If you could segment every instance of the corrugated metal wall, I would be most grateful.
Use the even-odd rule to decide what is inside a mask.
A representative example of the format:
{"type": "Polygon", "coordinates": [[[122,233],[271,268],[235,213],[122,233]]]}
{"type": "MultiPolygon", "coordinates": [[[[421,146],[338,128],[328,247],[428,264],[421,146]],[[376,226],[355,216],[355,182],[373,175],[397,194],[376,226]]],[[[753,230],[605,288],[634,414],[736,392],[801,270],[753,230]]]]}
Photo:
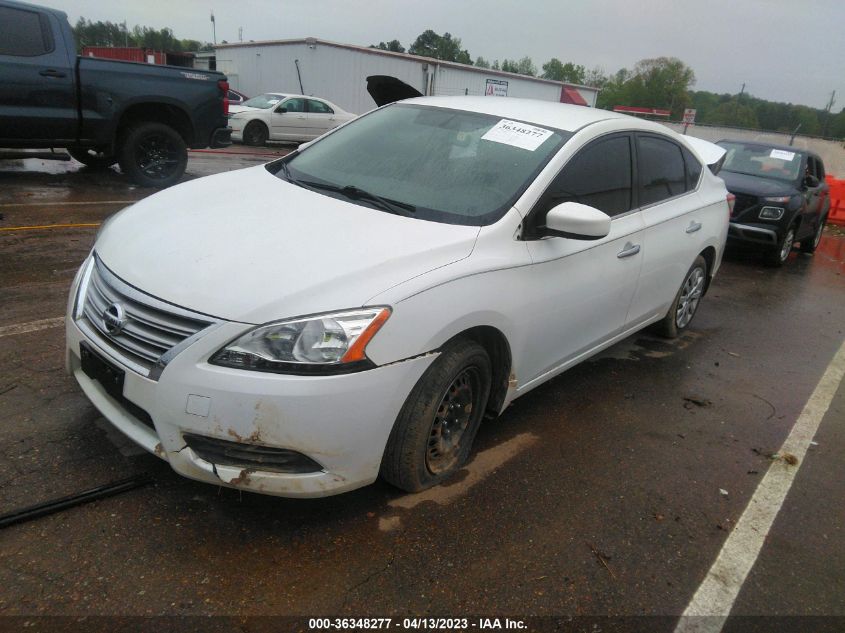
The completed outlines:
{"type": "MultiPolygon", "coordinates": [[[[372,75],[388,75],[396,77],[425,94],[426,90],[427,61],[334,46],[319,41],[312,45],[294,42],[217,48],[216,52],[217,70],[226,74],[232,87],[250,96],[268,92],[300,93],[300,89],[295,60],[299,61],[303,94],[326,98],[348,111],[359,114],[372,109],[376,106],[366,90],[366,77],[372,75]]],[[[561,92],[559,84],[474,70],[431,64],[435,75],[432,86],[432,95],[484,95],[488,78],[507,82],[507,96],[559,101],[561,92]]],[[[594,106],[596,93],[590,90],[579,89],[589,104],[594,106]]]]}

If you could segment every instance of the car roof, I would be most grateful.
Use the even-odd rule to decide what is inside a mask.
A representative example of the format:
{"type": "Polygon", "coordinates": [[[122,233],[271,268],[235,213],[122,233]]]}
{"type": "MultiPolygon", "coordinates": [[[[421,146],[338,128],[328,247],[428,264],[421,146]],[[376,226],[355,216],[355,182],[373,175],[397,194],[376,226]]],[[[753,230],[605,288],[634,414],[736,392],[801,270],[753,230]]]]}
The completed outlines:
{"type": "Polygon", "coordinates": [[[671,131],[665,126],[615,112],[582,106],[539,100],[509,97],[471,96],[459,96],[455,97],[421,97],[404,100],[397,103],[439,107],[474,112],[528,122],[541,126],[548,126],[566,131],[573,132],[593,123],[608,120],[622,120],[633,129],[651,130],[666,133],[671,131]]]}

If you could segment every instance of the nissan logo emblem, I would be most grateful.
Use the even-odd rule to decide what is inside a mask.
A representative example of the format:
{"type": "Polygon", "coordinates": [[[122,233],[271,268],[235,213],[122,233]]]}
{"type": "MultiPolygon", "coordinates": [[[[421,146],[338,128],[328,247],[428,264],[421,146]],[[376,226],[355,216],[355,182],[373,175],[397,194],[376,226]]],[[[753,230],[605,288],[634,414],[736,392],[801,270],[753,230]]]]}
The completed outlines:
{"type": "Polygon", "coordinates": [[[118,303],[113,303],[105,308],[102,314],[103,323],[108,333],[115,336],[119,334],[125,326],[127,321],[125,312],[122,306],[118,303]]]}

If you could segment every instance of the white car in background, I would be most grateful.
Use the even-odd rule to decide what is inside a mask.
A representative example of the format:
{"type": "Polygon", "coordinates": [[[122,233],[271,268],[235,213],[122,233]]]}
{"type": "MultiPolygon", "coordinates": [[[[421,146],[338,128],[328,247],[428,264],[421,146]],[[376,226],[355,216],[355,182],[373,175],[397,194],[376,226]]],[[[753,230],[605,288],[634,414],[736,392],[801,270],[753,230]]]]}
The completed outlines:
{"type": "Polygon", "coordinates": [[[229,124],[232,129],[232,140],[253,146],[261,146],[269,140],[302,142],[312,140],[332,129],[358,116],[345,111],[338,106],[324,99],[309,96],[278,93],[266,93],[246,100],[242,105],[230,106],[229,124]]]}
{"type": "Polygon", "coordinates": [[[541,101],[476,97],[423,97],[379,108],[275,162],[186,182],[141,200],[106,221],[72,286],[66,322],[68,368],[92,403],[122,432],[185,476],[214,484],[291,497],[322,497],[367,485],[380,476],[406,491],[420,490],[444,481],[462,467],[485,415],[498,416],[510,402],[599,351],[653,323],[668,337],[686,330],[720,264],[728,230],[729,198],[723,182],[706,166],[719,161],[725,150],[700,140],[693,143],[661,125],[602,110],[541,101]]]}

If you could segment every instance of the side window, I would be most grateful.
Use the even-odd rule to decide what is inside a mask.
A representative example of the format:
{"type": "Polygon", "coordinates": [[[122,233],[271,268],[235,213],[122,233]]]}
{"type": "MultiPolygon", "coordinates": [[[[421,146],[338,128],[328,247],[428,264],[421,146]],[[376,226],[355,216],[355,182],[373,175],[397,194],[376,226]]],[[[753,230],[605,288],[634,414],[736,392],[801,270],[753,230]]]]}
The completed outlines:
{"type": "Polygon", "coordinates": [[[305,104],[305,100],[300,98],[294,98],[286,100],[282,105],[286,110],[288,112],[294,112],[298,113],[306,111],[305,104]]]}
{"type": "Polygon", "coordinates": [[[47,23],[43,22],[39,13],[31,11],[8,7],[0,7],[0,50],[0,55],[21,56],[31,57],[46,54],[52,50],[53,46],[47,23]]]}
{"type": "Polygon", "coordinates": [[[652,136],[638,136],[638,167],[640,186],[639,202],[642,207],[651,204],[682,194],[686,189],[686,172],[684,162],[680,147],[673,142],[652,136]]]}
{"type": "Polygon", "coordinates": [[[321,114],[334,114],[333,110],[326,104],[323,102],[315,100],[308,100],[308,107],[310,112],[321,114]]]}
{"type": "Polygon", "coordinates": [[[604,212],[611,216],[626,212],[632,208],[632,169],[630,140],[628,136],[617,136],[592,143],[578,153],[563,169],[550,186],[545,195],[544,212],[563,202],[572,201],[591,206],[604,212]]]}
{"type": "Polygon", "coordinates": [[[687,181],[686,190],[688,191],[696,188],[702,172],[702,166],[698,159],[690,152],[682,147],[682,151],[686,168],[687,181]]]}

